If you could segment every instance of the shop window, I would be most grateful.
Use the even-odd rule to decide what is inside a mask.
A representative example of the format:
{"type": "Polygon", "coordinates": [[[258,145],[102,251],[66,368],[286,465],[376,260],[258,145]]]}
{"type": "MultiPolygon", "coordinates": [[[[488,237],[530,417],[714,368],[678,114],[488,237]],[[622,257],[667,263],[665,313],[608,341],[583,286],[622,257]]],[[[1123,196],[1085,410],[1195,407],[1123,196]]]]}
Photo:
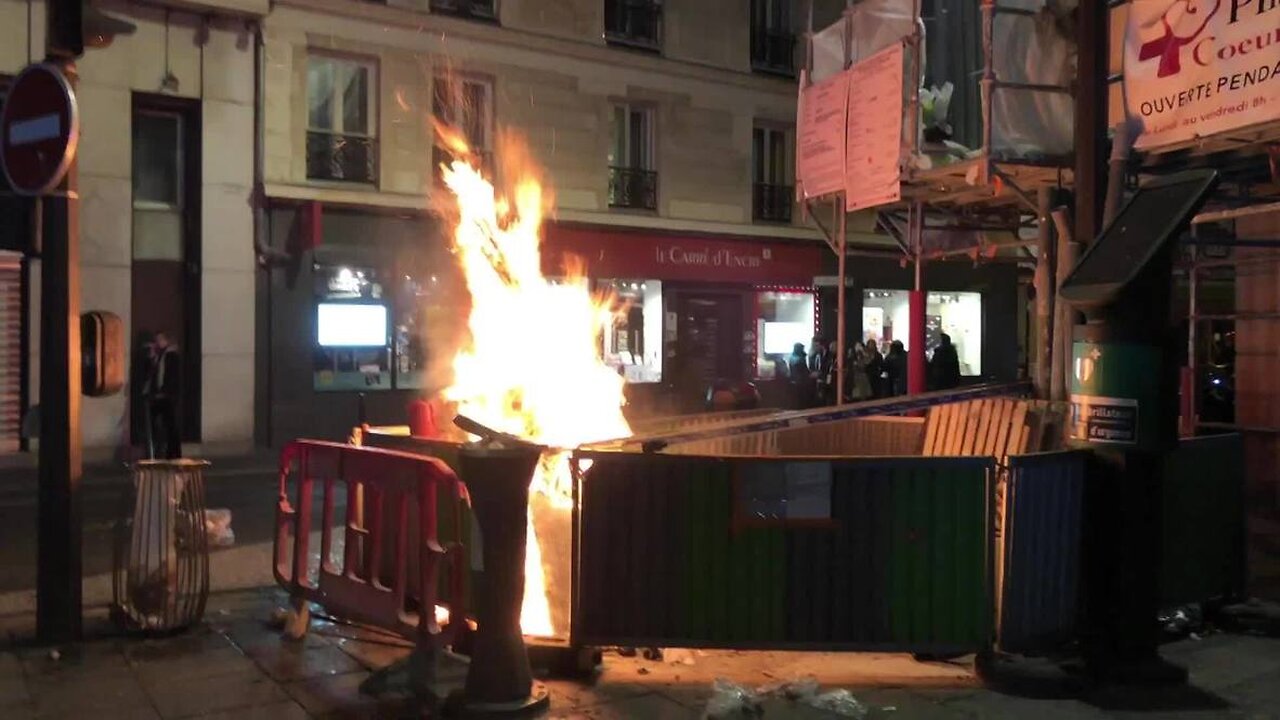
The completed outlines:
{"type": "Polygon", "coordinates": [[[790,76],[794,73],[794,58],[795,36],[792,31],[790,0],[752,0],[751,9],[751,58],[753,70],[790,76]]]}
{"type": "Polygon", "coordinates": [[[367,391],[388,389],[392,386],[390,327],[391,309],[384,292],[384,279],[373,269],[344,266],[318,266],[316,270],[315,337],[313,364],[314,389],[322,391],[367,391]]]}
{"type": "Polygon", "coordinates": [[[829,523],[832,519],[832,468],[829,462],[791,462],[787,463],[751,463],[740,466],[736,487],[736,522],[745,525],[764,525],[806,523],[829,523]]]}
{"type": "Polygon", "coordinates": [[[757,292],[756,302],[758,310],[756,321],[757,367],[757,377],[761,379],[788,377],[788,359],[793,352],[795,345],[799,344],[808,352],[816,330],[816,295],[810,290],[786,291],[782,290],[757,292]]]}
{"type": "Polygon", "coordinates": [[[629,383],[649,383],[662,381],[662,283],[657,280],[630,279],[626,280],[602,280],[598,282],[598,289],[614,297],[618,313],[612,327],[605,328],[603,334],[603,355],[605,362],[619,371],[629,383]]]}
{"type": "MultiPolygon", "coordinates": [[[[493,136],[494,130],[493,101],[494,87],[492,81],[482,78],[439,75],[433,80],[432,114],[447,126],[461,132],[471,154],[480,164],[482,170],[491,177],[493,173],[493,136]]],[[[441,181],[440,165],[453,159],[449,150],[437,142],[433,148],[433,163],[437,182],[441,181]]]]}
{"type": "Polygon", "coordinates": [[[790,159],[788,131],[782,128],[756,127],[753,132],[753,219],[760,221],[790,223],[794,199],[794,190],[791,180],[794,164],[790,159]]]}
{"type": "Polygon", "coordinates": [[[307,91],[308,113],[306,163],[308,179],[373,184],[377,182],[378,162],[378,148],[376,140],[375,65],[367,61],[313,53],[307,60],[307,91]]]}
{"type": "MultiPolygon", "coordinates": [[[[961,374],[965,376],[981,376],[982,332],[982,298],[979,292],[939,292],[926,295],[926,355],[931,358],[933,351],[940,343],[942,333],[949,335],[959,357],[961,374]]],[[[893,340],[900,340],[907,351],[911,352],[909,333],[909,292],[904,290],[871,290],[864,291],[863,306],[863,340],[875,340],[885,354],[893,340]]]]}
{"type": "Polygon", "coordinates": [[[609,157],[609,206],[616,208],[654,210],[657,206],[657,174],[655,170],[655,159],[653,114],[650,108],[628,104],[618,104],[613,107],[613,141],[609,157]]]}

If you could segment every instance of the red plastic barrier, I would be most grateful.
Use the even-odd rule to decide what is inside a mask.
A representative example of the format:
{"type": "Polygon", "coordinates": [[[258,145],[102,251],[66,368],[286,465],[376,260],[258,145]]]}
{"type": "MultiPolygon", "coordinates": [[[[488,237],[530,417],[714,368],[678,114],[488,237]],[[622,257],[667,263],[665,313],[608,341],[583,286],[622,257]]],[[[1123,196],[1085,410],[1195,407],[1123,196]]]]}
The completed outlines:
{"type": "MultiPolygon", "coordinates": [[[[277,582],[292,596],[303,626],[291,633],[305,633],[306,602],[315,602],[336,616],[365,623],[411,638],[442,635],[434,607],[444,605],[453,620],[442,631],[449,636],[464,624],[463,590],[468,562],[462,537],[443,543],[438,536],[437,511],[442,499],[460,512],[469,499],[465,486],[445,463],[432,457],[304,439],[287,445],[281,454],[273,570],[277,582]],[[335,529],[334,515],[339,486],[346,491],[345,524],[335,529]],[[448,598],[438,598],[439,573],[443,562],[449,569],[448,598]],[[320,532],[320,553],[313,558],[311,552],[311,534],[320,532]],[[342,540],[341,562],[334,561],[336,535],[342,540]],[[319,499],[322,518],[317,527],[313,520],[313,508],[319,499]],[[290,476],[295,479],[295,496],[288,497],[290,476]],[[386,547],[386,537],[394,538],[394,547],[386,547]],[[317,484],[323,491],[316,498],[317,484]],[[409,537],[411,527],[418,535],[409,537]]],[[[462,527],[460,517],[453,527],[462,527]]]]}

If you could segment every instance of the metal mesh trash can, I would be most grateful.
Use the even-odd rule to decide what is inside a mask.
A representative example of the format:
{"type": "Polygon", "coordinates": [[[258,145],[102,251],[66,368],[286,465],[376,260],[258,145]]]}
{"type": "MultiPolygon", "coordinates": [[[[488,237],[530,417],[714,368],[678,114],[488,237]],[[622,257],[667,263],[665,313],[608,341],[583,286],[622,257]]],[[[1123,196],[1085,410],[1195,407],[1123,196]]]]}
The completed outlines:
{"type": "Polygon", "coordinates": [[[184,629],[202,620],[209,592],[209,558],[203,473],[208,462],[181,459],[140,461],[131,465],[132,481],[122,495],[120,509],[114,529],[112,616],[126,630],[161,633],[184,629]]]}

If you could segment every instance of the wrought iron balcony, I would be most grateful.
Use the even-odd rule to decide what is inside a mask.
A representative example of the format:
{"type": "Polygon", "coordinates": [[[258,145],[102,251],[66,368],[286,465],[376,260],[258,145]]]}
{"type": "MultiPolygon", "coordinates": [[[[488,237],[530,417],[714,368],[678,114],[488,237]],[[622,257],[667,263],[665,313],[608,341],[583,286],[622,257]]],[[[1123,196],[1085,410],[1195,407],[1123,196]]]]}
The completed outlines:
{"type": "Polygon", "coordinates": [[[659,50],[661,45],[662,4],[656,0],[605,0],[605,38],[610,43],[648,50],[659,50]]]}
{"type": "Polygon", "coordinates": [[[430,10],[434,13],[451,15],[463,18],[495,22],[497,18],[494,0],[430,0],[430,10]]]}
{"type": "Polygon", "coordinates": [[[790,76],[794,75],[794,58],[795,36],[788,32],[783,32],[755,29],[751,35],[751,48],[752,68],[758,71],[790,76]]]}
{"type": "Polygon", "coordinates": [[[610,167],[609,188],[609,207],[650,210],[655,210],[657,206],[657,172],[636,168],[610,167]]]}
{"type": "Polygon", "coordinates": [[[308,131],[306,156],[307,178],[313,180],[376,184],[378,176],[378,145],[376,139],[362,136],[343,135],[321,131],[308,131]]]}
{"type": "Polygon", "coordinates": [[[793,186],[759,183],[755,183],[753,194],[753,218],[758,221],[786,223],[791,222],[794,202],[794,190],[793,186]]]}

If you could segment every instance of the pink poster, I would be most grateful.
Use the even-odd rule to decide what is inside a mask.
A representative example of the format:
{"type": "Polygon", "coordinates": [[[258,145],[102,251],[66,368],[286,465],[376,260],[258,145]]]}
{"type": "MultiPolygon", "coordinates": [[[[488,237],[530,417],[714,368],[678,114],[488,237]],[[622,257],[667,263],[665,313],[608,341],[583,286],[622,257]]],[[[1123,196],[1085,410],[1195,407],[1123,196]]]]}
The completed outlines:
{"type": "Polygon", "coordinates": [[[897,43],[856,64],[848,71],[846,148],[844,182],[847,211],[855,211],[894,202],[901,198],[900,158],[902,150],[904,59],[903,44],[897,43]]]}
{"type": "Polygon", "coordinates": [[[840,192],[844,187],[844,139],[849,73],[844,72],[802,89],[797,117],[797,183],[802,198],[813,198],[840,192]]]}

